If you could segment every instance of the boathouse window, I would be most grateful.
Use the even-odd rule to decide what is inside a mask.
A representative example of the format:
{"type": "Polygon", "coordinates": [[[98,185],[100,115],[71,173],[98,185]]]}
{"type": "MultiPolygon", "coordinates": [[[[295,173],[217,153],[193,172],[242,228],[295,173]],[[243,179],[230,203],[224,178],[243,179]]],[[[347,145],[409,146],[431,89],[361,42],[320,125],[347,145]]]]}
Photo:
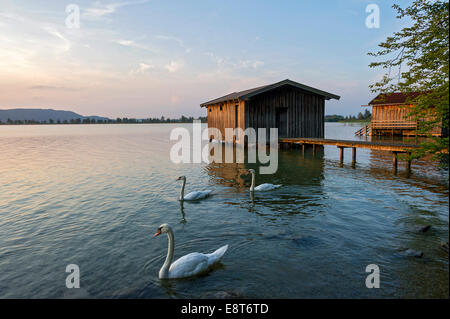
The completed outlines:
{"type": "Polygon", "coordinates": [[[222,105],[220,105],[220,111],[222,111],[222,105]]]}
{"type": "Polygon", "coordinates": [[[209,108],[209,112],[213,111],[212,110],[212,108],[209,108]]]}

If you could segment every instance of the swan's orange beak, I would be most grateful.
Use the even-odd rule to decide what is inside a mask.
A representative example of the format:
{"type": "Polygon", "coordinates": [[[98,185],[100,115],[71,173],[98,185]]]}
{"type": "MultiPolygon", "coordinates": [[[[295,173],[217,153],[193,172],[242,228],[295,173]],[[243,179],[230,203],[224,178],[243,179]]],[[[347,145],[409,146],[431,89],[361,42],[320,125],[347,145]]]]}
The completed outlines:
{"type": "Polygon", "coordinates": [[[161,230],[159,228],[155,234],[154,234],[153,238],[156,237],[161,234],[161,230]]]}

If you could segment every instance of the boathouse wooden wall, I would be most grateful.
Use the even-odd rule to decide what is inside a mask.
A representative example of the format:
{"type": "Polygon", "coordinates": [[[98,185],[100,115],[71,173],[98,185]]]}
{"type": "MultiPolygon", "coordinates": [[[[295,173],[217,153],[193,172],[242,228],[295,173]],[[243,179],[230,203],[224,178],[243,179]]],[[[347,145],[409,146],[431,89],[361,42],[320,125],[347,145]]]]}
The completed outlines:
{"type": "MultiPolygon", "coordinates": [[[[324,114],[325,102],[324,97],[291,87],[284,87],[261,94],[253,98],[247,102],[245,110],[245,127],[262,128],[267,128],[266,133],[266,139],[268,142],[270,131],[268,129],[277,127],[277,108],[287,108],[287,127],[283,129],[287,134],[279,134],[279,137],[299,137],[324,138],[324,114]]],[[[279,133],[281,129],[279,126],[279,133]]]]}
{"type": "Polygon", "coordinates": [[[396,124],[407,126],[408,124],[414,126],[414,119],[413,119],[407,115],[412,111],[412,106],[408,105],[373,105],[372,112],[372,122],[373,120],[376,127],[377,125],[382,126],[384,123],[387,126],[392,126],[396,124]]]}
{"type": "Polygon", "coordinates": [[[245,130],[245,101],[227,101],[225,102],[210,105],[207,107],[208,123],[208,128],[216,128],[220,131],[222,136],[222,140],[225,140],[225,128],[236,128],[238,127],[245,130]],[[236,114],[236,108],[238,109],[236,114]],[[237,113],[237,119],[235,118],[237,113]]]}

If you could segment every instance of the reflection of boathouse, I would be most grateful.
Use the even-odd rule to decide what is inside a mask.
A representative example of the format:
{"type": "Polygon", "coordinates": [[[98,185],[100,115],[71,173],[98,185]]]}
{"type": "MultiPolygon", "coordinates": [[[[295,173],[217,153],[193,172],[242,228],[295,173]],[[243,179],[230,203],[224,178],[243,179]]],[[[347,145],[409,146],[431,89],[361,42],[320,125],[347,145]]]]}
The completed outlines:
{"type": "MultiPolygon", "coordinates": [[[[324,116],[325,100],[341,98],[339,96],[289,80],[285,80],[276,83],[229,94],[201,104],[200,106],[207,108],[209,128],[217,128],[221,133],[224,141],[226,128],[240,128],[244,130],[248,128],[266,128],[267,135],[265,140],[269,140],[269,128],[278,128],[278,137],[309,137],[324,138],[324,116]]],[[[238,137],[236,142],[241,143],[242,138],[238,137]]]]}
{"type": "Polygon", "coordinates": [[[290,185],[302,185],[310,187],[315,187],[320,186],[324,177],[324,151],[323,147],[317,147],[313,153],[312,148],[308,148],[304,154],[299,150],[295,152],[288,150],[279,149],[278,164],[278,168],[276,173],[272,174],[258,174],[261,163],[248,163],[248,150],[245,150],[245,156],[244,163],[226,163],[225,158],[226,148],[232,153],[236,146],[229,144],[221,144],[217,146],[222,148],[222,162],[210,162],[206,167],[209,176],[211,176],[214,183],[233,188],[239,192],[248,192],[251,182],[251,176],[246,174],[251,167],[257,171],[257,184],[268,183],[281,184],[285,186],[290,185]]]}

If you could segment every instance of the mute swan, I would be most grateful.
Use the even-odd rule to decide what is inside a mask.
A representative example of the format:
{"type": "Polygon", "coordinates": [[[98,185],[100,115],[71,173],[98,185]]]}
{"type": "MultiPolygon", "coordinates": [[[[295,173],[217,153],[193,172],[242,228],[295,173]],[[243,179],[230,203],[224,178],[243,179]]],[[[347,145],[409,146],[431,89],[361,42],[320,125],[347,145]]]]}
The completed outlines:
{"type": "Polygon", "coordinates": [[[184,195],[184,191],[186,182],[186,178],[185,176],[181,176],[176,180],[183,180],[183,182],[180,194],[179,200],[182,201],[193,201],[203,199],[209,196],[212,191],[211,190],[201,191],[195,191],[191,192],[185,196],[184,195]]]}
{"type": "Polygon", "coordinates": [[[252,180],[250,190],[251,192],[256,191],[267,191],[275,189],[281,187],[281,185],[276,185],[268,183],[265,183],[255,187],[255,171],[256,170],[252,169],[247,170],[252,174],[252,180]]]}
{"type": "Polygon", "coordinates": [[[228,245],[223,246],[212,253],[208,254],[204,254],[195,252],[186,255],[178,259],[172,263],[174,252],[174,235],[171,227],[167,224],[161,224],[153,237],[160,235],[162,233],[166,233],[168,237],[168,251],[166,259],[162,267],[159,272],[159,279],[178,278],[183,278],[197,275],[205,272],[214,264],[220,261],[223,256],[228,249],[228,245]]]}

